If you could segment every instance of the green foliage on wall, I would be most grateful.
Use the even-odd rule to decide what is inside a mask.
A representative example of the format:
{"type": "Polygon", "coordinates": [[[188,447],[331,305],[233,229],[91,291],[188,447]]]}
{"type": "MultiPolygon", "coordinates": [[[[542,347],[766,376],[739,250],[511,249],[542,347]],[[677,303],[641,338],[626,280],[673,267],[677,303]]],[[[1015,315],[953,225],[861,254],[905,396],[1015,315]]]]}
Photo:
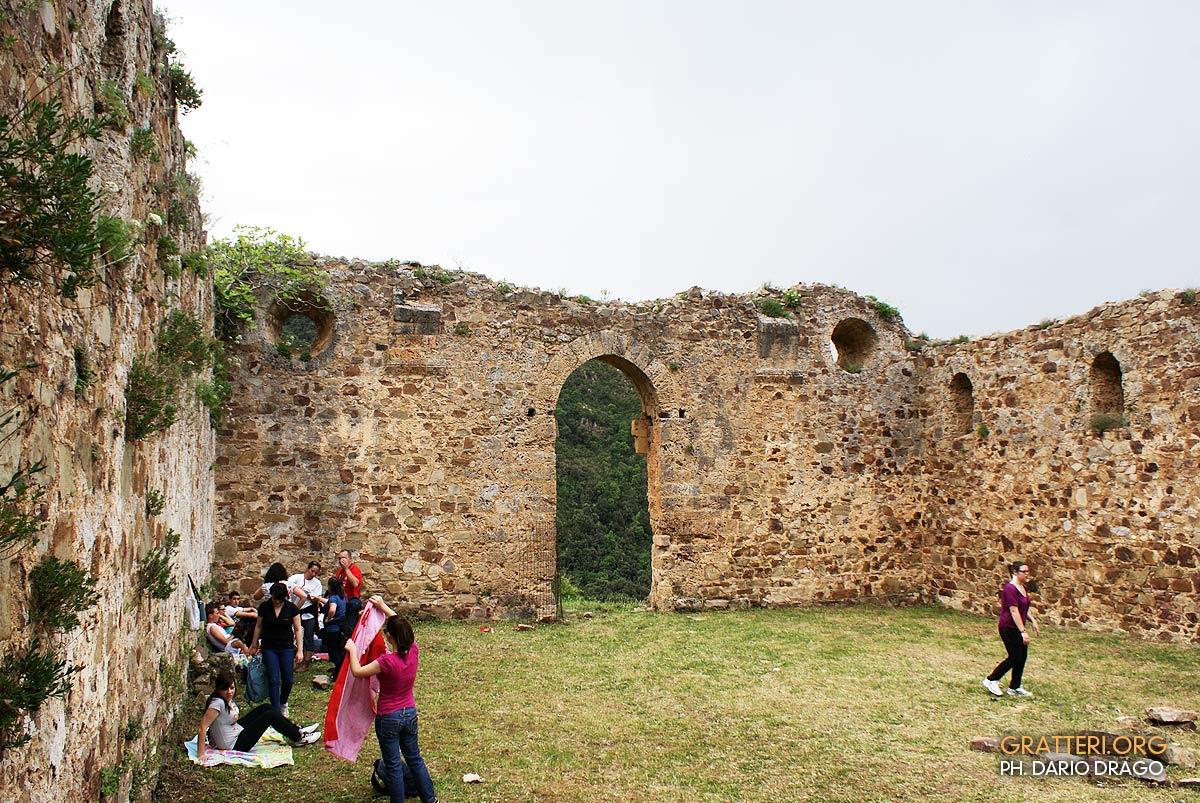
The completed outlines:
{"type": "Polygon", "coordinates": [[[644,599],[649,591],[651,533],[648,514],[645,458],[635,453],[629,424],[642,415],[641,401],[629,380],[616,368],[594,360],[580,367],[565,381],[555,413],[558,424],[557,455],[557,527],[559,572],[571,580],[560,588],[577,587],[583,596],[596,599],[644,599]]]}
{"type": "Polygon", "coordinates": [[[173,570],[173,561],[180,542],[180,534],[169,528],[162,544],[150,550],[139,562],[136,576],[138,591],[147,595],[154,599],[164,600],[170,597],[176,586],[173,570]]]}
{"type": "Polygon", "coordinates": [[[90,186],[93,173],[93,161],[76,147],[80,142],[100,137],[100,128],[96,121],[65,114],[60,101],[31,101],[14,114],[0,114],[0,280],[21,283],[42,282],[56,286],[63,297],[73,299],[79,290],[93,286],[98,279],[97,261],[118,262],[126,254],[112,238],[119,233],[111,218],[98,219],[99,193],[90,186]]]}
{"type": "Polygon", "coordinates": [[[208,249],[208,264],[213,276],[215,300],[215,332],[225,342],[236,342],[244,329],[254,325],[257,294],[265,293],[285,304],[319,306],[329,303],[323,299],[331,280],[327,272],[316,267],[306,252],[303,240],[266,228],[242,226],[235,228],[235,238],[215,241],[208,249]]]}
{"type": "Polygon", "coordinates": [[[164,319],[159,332],[157,348],[153,354],[136,356],[131,365],[126,392],[126,439],[138,440],[172,426],[178,414],[180,396],[187,380],[210,370],[210,378],[198,380],[195,385],[197,396],[208,408],[215,424],[219,420],[222,408],[230,397],[229,370],[221,344],[206,333],[204,325],[190,313],[175,309],[164,319]]]}
{"type": "Polygon", "coordinates": [[[177,104],[185,113],[200,107],[202,103],[202,91],[198,86],[190,72],[179,63],[175,62],[170,65],[169,71],[170,83],[177,104]]]}
{"type": "Polygon", "coordinates": [[[778,318],[790,317],[782,302],[777,299],[769,297],[763,297],[758,302],[758,306],[761,313],[767,317],[778,318]]]}
{"type": "Polygon", "coordinates": [[[38,625],[48,631],[73,629],[79,625],[79,613],[95,605],[98,598],[95,592],[95,578],[75,561],[62,561],[49,555],[31,571],[29,577],[31,593],[31,619],[38,625]]]}
{"type": "Polygon", "coordinates": [[[57,657],[52,650],[43,650],[35,638],[23,649],[10,651],[0,659],[0,751],[25,744],[30,738],[24,731],[22,721],[26,712],[34,713],[49,699],[65,696],[70,691],[71,677],[78,670],[57,657]]]}

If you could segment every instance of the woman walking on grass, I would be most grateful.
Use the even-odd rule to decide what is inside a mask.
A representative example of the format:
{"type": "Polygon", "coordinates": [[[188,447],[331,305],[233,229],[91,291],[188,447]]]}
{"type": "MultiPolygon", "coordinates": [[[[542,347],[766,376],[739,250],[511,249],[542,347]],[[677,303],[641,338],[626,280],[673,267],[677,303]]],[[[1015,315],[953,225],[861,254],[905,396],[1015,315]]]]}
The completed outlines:
{"type": "Polygon", "coordinates": [[[1001,593],[1001,610],[998,620],[999,633],[1008,655],[981,683],[994,696],[1003,696],[998,681],[1011,670],[1010,684],[1007,693],[1013,696],[1032,697],[1032,693],[1023,688],[1023,673],[1028,653],[1028,645],[1030,638],[1027,627],[1031,626],[1036,634],[1040,635],[1040,628],[1029,612],[1030,605],[1026,586],[1030,573],[1027,564],[1023,562],[1014,562],[1009,566],[1013,576],[1001,593]]]}
{"type": "Polygon", "coordinates": [[[391,803],[405,803],[404,764],[411,770],[422,803],[436,803],[437,799],[429,773],[420,753],[418,742],[418,716],[412,691],[418,667],[418,651],[411,624],[388,607],[378,595],[369,601],[389,616],[382,628],[390,651],[364,666],[360,665],[354,641],[348,641],[344,647],[351,674],[362,678],[378,675],[380,690],[376,708],[375,727],[386,771],[386,777],[391,803]]]}

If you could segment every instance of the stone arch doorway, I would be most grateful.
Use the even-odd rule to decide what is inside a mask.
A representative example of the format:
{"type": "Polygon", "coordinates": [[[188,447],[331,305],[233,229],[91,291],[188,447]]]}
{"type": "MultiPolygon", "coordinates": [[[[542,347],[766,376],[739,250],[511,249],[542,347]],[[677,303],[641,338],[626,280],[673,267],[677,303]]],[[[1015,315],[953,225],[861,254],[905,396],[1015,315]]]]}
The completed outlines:
{"type": "MultiPolygon", "coordinates": [[[[548,406],[550,414],[556,410],[563,387],[574,372],[594,360],[617,369],[633,387],[640,401],[640,413],[626,424],[636,453],[645,461],[646,491],[646,509],[651,537],[660,532],[661,504],[661,472],[660,459],[662,430],[659,422],[665,408],[660,390],[653,377],[665,375],[668,369],[626,347],[624,342],[611,342],[602,335],[580,339],[587,342],[572,344],[570,357],[563,355],[550,366],[555,395],[548,406]]],[[[543,619],[548,613],[561,618],[562,603],[557,572],[558,548],[557,516],[558,506],[558,486],[556,481],[551,501],[550,521],[555,523],[548,531],[550,544],[546,545],[545,553],[555,559],[555,575],[549,591],[549,598],[538,602],[538,613],[543,619]]],[[[655,546],[649,544],[650,583],[646,599],[654,600],[659,575],[655,546]]],[[[556,470],[558,457],[555,447],[558,439],[557,420],[551,415],[551,440],[549,454],[553,456],[556,470]]]]}

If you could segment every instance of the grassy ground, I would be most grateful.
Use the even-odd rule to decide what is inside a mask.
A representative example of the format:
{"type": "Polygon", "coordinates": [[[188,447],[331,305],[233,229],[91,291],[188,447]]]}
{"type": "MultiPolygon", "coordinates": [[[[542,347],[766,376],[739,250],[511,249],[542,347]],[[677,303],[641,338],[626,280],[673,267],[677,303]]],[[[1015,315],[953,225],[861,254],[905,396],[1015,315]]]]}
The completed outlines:
{"type": "MultiPolygon", "coordinates": [[[[968,750],[971,736],[1011,733],[1049,734],[1112,728],[1116,719],[1165,702],[1194,710],[1200,703],[1200,650],[1152,644],[1070,630],[1047,629],[1032,645],[1026,685],[1037,695],[1031,700],[993,699],[978,683],[1004,653],[992,620],[937,608],[849,607],[673,615],[640,612],[633,606],[578,604],[568,609],[567,623],[521,633],[502,623],[484,635],[477,624],[440,622],[416,625],[422,660],[416,691],[421,718],[421,744],[442,801],[671,801],[1050,800],[1057,801],[1198,799],[1200,794],[1124,782],[998,777],[998,757],[968,750]],[[460,781],[466,771],[481,774],[486,783],[468,786],[460,781]]],[[[358,801],[370,798],[369,767],[379,751],[371,736],[357,765],[340,762],[316,747],[296,750],[296,766],[265,770],[192,767],[178,744],[163,745],[168,761],[155,799],[176,803],[278,800],[358,801]]],[[[308,678],[329,665],[318,664],[298,679],[290,709],[301,723],[321,721],[329,693],[312,691],[308,678]]],[[[1200,735],[1184,732],[1173,737],[1184,746],[1200,749],[1200,735]]],[[[1171,770],[1172,778],[1200,774],[1171,770]]]]}

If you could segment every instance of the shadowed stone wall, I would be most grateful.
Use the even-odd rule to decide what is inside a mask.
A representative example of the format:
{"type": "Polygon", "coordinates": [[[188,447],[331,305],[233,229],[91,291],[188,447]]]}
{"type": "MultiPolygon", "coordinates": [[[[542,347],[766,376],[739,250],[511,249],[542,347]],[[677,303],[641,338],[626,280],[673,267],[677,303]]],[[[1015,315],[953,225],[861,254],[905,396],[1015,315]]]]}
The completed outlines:
{"type": "MultiPolygon", "coordinates": [[[[139,226],[132,255],[71,302],[45,286],[0,284],[0,366],[31,366],[0,389],[0,411],[16,408],[27,423],[0,451],[0,483],[6,482],[17,467],[44,460],[48,468],[35,479],[46,492],[35,511],[45,525],[37,544],[0,563],[0,652],[15,655],[36,635],[29,618],[28,573],[47,554],[78,561],[98,578],[99,604],[82,613],[79,628],[40,639],[78,669],[66,699],[52,699],[23,724],[32,741],[4,752],[0,764],[0,801],[98,800],[102,770],[119,767],[116,799],[126,799],[135,785],[146,795],[158,770],[157,745],[183,690],[182,644],[195,644],[195,634],[186,629],[184,577],[203,583],[208,576],[212,542],[215,442],[207,411],[185,394],[177,423],[166,431],[132,443],[125,434],[125,388],[133,356],[154,351],[157,326],[170,309],[184,309],[211,323],[211,284],[185,271],[178,279],[167,278],[155,243],[166,227],[139,226]],[[163,540],[169,527],[183,536],[172,568],[180,586],[168,601],[144,600],[135,585],[138,561],[163,540]],[[96,378],[78,393],[75,348],[83,348],[96,378]],[[161,490],[167,503],[161,516],[147,517],[145,497],[148,490],[161,490]]],[[[80,145],[96,160],[94,186],[101,190],[101,213],[141,224],[153,213],[166,217],[172,199],[179,200],[171,233],[185,252],[204,243],[196,198],[174,194],[174,178],[185,170],[185,144],[179,130],[162,48],[153,45],[149,2],[1,2],[0,107],[10,114],[31,98],[62,99],[68,114],[97,115],[100,87],[109,80],[129,105],[129,125],[105,128],[101,140],[80,145]],[[135,128],[150,128],[158,158],[133,156],[129,140],[135,128]]]]}

